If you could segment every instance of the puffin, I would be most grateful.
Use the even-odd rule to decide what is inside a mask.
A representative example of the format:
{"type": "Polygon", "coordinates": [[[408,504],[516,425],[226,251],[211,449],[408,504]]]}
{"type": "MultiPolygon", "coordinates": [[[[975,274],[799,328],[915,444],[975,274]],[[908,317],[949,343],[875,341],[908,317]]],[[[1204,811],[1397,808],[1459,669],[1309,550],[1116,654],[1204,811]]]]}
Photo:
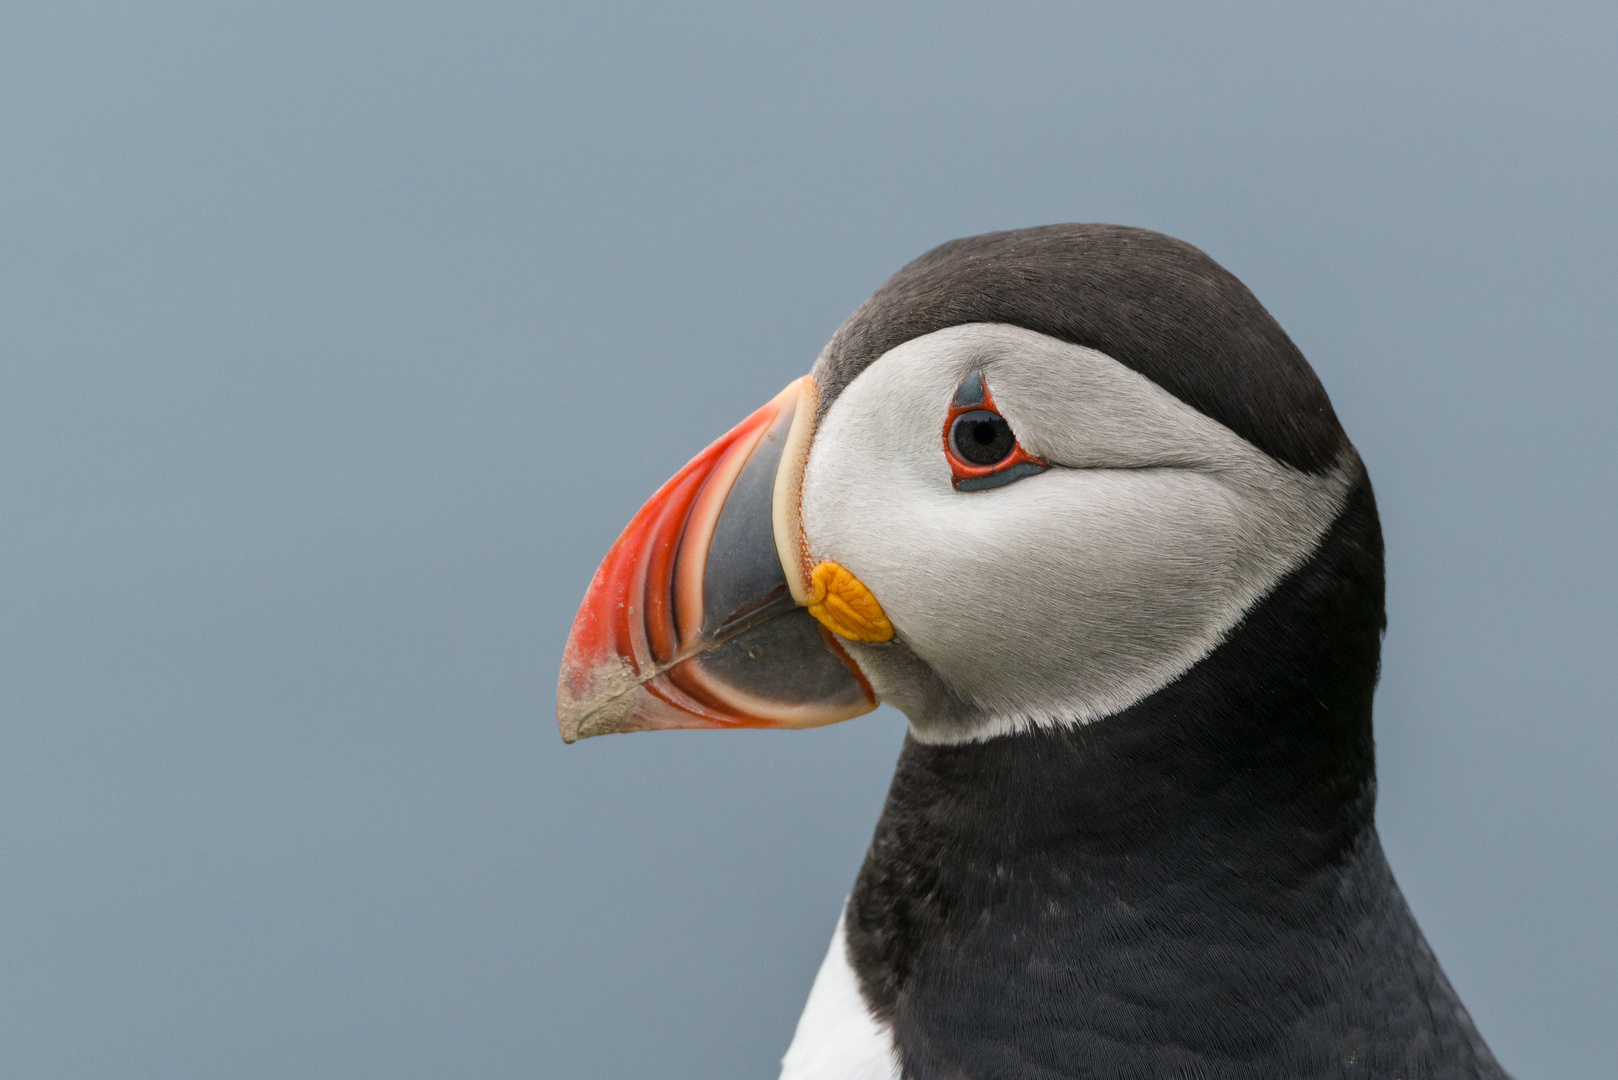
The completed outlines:
{"type": "Polygon", "coordinates": [[[1065,223],[945,242],[897,271],[836,332],[807,373],[684,466],[635,515],[593,576],[567,642],[558,686],[557,719],[565,742],[615,732],[700,728],[807,728],[849,720],[889,702],[910,722],[885,805],[784,1058],[781,1080],[1066,1080],[1070,1078],[1505,1078],[1416,924],[1378,840],[1372,710],[1385,622],[1383,544],[1371,483],[1318,378],[1289,336],[1243,284],[1196,247],[1150,230],[1065,223]]]}

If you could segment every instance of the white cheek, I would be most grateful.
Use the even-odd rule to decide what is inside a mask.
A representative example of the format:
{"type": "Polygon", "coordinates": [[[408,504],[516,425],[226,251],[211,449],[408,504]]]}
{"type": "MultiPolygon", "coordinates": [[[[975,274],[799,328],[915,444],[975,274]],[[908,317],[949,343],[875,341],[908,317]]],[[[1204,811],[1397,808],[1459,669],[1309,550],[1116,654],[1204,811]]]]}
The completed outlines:
{"type": "Polygon", "coordinates": [[[1056,714],[1081,719],[1102,715],[1177,673],[1187,642],[1213,639],[1230,619],[1230,601],[1257,586],[1265,571],[1244,553],[1239,512],[1217,481],[1190,472],[1054,471],[996,491],[969,494],[888,487],[884,498],[850,500],[839,515],[816,516],[812,536],[829,551],[843,553],[847,564],[875,593],[908,645],[955,689],[991,713],[1056,714]]]}
{"type": "MultiPolygon", "coordinates": [[[[1087,351],[1083,394],[1064,385],[1024,389],[1022,400],[1000,400],[1015,358],[984,357],[984,339],[964,331],[899,347],[860,374],[828,412],[811,453],[803,488],[804,524],[814,558],[840,561],[871,588],[906,645],[952,689],[990,718],[972,734],[981,737],[1034,724],[1095,719],[1117,711],[1171,681],[1217,645],[1244,613],[1312,549],[1340,507],[1349,471],[1318,477],[1291,471],[1110,359],[1087,351]],[[942,446],[942,419],[955,384],[972,365],[983,366],[1005,414],[1050,446],[1070,445],[1094,462],[1115,455],[1134,467],[1056,468],[996,490],[955,492],[942,446]],[[1140,419],[1137,434],[1104,423],[1113,408],[1140,419]],[[1153,455],[1202,467],[1138,467],[1153,455]],[[1075,399],[1062,429],[1062,393],[1075,399]]],[[[1037,370],[1072,374],[1048,355],[1037,370]]],[[[927,717],[911,716],[919,737],[928,738],[927,717]]]]}

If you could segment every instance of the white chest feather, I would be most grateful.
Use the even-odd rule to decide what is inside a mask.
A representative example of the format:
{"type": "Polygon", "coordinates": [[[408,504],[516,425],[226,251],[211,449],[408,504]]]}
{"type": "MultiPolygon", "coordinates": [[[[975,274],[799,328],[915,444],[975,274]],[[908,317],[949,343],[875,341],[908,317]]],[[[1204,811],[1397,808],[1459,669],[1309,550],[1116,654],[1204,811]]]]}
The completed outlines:
{"type": "Polygon", "coordinates": [[[890,1030],[871,1015],[860,993],[857,977],[849,963],[844,933],[844,916],[840,916],[827,955],[816,977],[790,1046],[784,1058],[780,1080],[899,1080],[900,1069],[890,1030]]]}

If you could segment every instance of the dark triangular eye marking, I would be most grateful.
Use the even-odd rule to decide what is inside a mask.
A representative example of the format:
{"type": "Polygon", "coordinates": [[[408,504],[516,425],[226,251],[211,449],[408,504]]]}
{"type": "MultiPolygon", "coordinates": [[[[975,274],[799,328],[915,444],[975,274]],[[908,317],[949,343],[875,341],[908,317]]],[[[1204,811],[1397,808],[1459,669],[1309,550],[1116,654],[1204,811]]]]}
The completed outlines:
{"type": "Polygon", "coordinates": [[[1007,485],[1028,476],[1036,475],[1045,471],[1048,466],[1035,460],[1025,459],[1016,463],[1005,469],[985,475],[961,478],[954,481],[955,490],[965,492],[982,491],[1007,485]]]}
{"type": "Polygon", "coordinates": [[[945,456],[951,468],[953,485],[957,491],[972,492],[1001,487],[1047,470],[1047,463],[1023,449],[1007,421],[999,412],[979,369],[968,374],[956,390],[945,419],[943,437],[945,456]]]}
{"type": "Polygon", "coordinates": [[[985,402],[985,390],[981,370],[973,370],[966,377],[955,392],[953,404],[956,408],[973,409],[982,407],[985,402]]]}

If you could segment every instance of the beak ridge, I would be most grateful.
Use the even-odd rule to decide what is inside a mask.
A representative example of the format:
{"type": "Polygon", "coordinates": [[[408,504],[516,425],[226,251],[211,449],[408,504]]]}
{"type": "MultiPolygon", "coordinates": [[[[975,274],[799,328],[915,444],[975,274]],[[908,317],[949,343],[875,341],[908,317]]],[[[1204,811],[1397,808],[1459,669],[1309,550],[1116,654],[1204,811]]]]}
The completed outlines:
{"type": "Polygon", "coordinates": [[[783,567],[780,559],[803,549],[795,508],[813,420],[814,382],[805,375],[698,455],[647,501],[615,543],[592,579],[568,639],[558,683],[557,711],[560,734],[565,742],[613,732],[674,728],[803,727],[835,722],[872,710],[876,697],[849,657],[802,608],[802,566],[783,567]]]}

